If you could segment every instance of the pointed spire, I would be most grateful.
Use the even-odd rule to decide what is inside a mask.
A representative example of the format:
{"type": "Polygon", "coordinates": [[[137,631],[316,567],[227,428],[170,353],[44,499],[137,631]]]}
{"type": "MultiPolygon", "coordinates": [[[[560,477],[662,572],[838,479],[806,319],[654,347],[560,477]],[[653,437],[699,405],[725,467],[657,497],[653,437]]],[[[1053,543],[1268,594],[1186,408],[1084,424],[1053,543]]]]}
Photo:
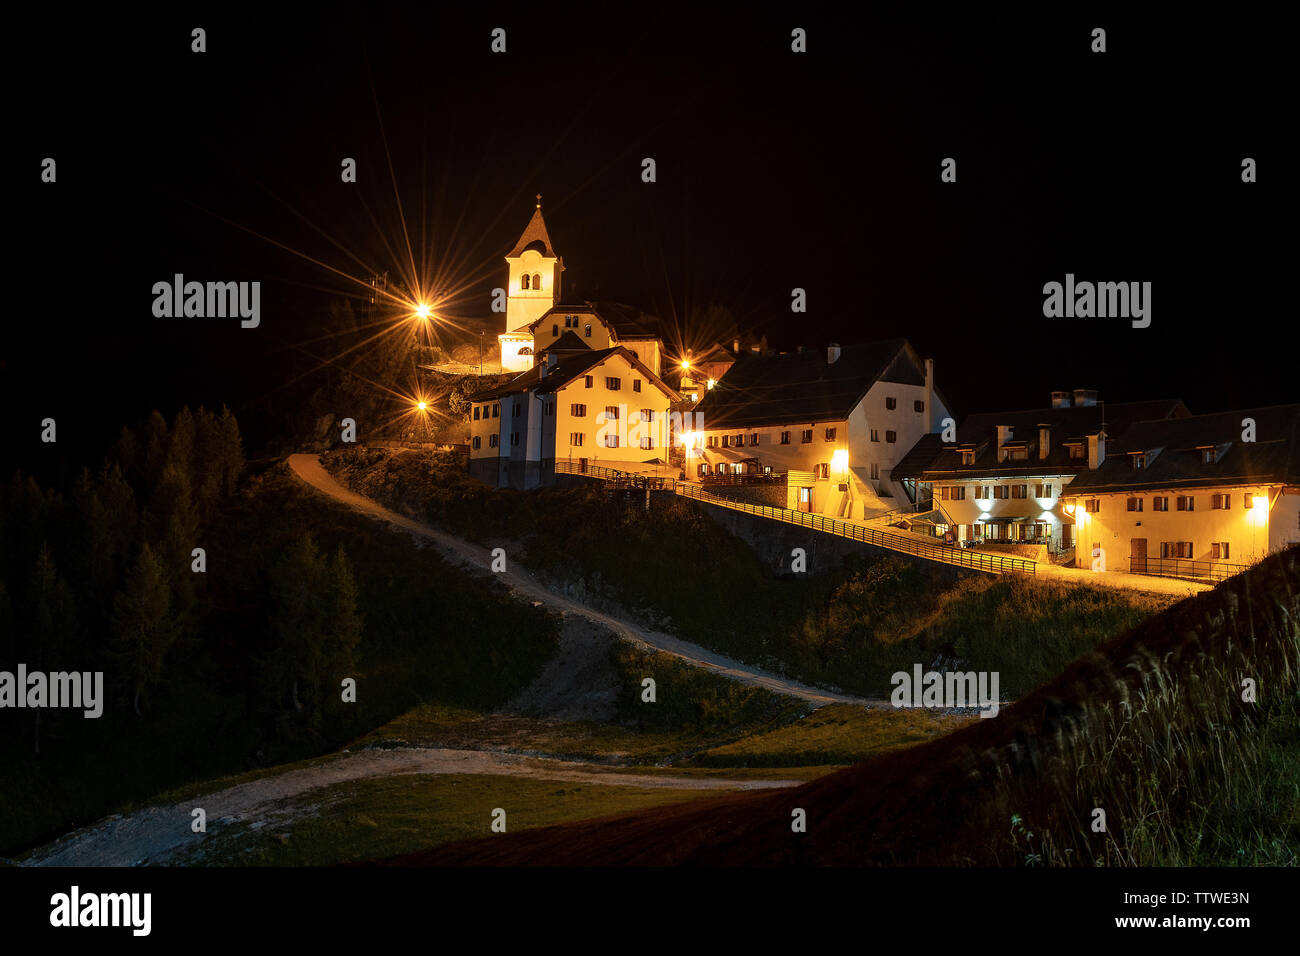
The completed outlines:
{"type": "Polygon", "coordinates": [[[553,249],[540,206],[542,194],[538,193],[536,206],[533,214],[527,226],[512,250],[507,254],[507,258],[517,257],[527,246],[539,240],[543,245],[543,255],[550,258],[559,258],[553,249]]]}

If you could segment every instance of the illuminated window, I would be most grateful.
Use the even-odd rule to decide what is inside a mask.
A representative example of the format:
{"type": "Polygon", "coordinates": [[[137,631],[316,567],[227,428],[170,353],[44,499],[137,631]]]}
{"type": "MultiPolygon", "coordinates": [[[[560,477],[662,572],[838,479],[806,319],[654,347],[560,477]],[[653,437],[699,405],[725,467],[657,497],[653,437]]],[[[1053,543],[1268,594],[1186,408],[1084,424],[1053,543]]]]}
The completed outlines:
{"type": "Polygon", "coordinates": [[[592,334],[592,326],[588,323],[585,327],[584,336],[590,338],[592,334]]]}
{"type": "Polygon", "coordinates": [[[835,441],[836,431],[834,427],[829,427],[825,429],[825,441],[831,442],[835,441]]]}
{"type": "MultiPolygon", "coordinates": [[[[962,458],[962,463],[964,466],[973,465],[975,461],[975,454],[974,450],[964,450],[961,452],[962,458]]],[[[872,440],[876,440],[873,436],[872,440]]]]}

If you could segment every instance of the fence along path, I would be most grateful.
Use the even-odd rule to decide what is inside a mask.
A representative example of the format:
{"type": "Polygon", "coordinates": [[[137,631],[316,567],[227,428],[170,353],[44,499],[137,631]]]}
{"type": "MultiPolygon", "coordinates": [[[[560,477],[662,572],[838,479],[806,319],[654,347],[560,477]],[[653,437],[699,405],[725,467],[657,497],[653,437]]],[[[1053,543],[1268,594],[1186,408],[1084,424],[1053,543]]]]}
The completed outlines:
{"type": "Polygon", "coordinates": [[[936,562],[993,573],[1016,573],[1034,575],[1038,564],[1033,560],[927,543],[902,535],[819,515],[787,509],[735,501],[711,494],[692,484],[674,479],[641,475],[593,465],[583,466],[569,461],[555,461],[555,472],[613,481],[635,487],[671,491],[680,496],[696,499],[705,503],[827,533],[936,562]]]}

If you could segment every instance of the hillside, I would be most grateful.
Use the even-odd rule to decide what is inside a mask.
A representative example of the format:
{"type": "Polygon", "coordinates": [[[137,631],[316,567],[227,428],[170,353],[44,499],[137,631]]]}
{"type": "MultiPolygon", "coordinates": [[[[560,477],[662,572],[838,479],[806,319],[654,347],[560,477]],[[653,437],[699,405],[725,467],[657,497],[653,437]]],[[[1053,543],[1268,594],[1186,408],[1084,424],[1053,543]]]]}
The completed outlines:
{"type": "Polygon", "coordinates": [[[1300,549],[1292,548],[1205,593],[1185,600],[1109,641],[999,715],[938,739],[865,762],[789,791],[731,796],[624,816],[462,842],[386,861],[387,865],[940,865],[1217,863],[1235,856],[1240,863],[1294,862],[1298,839],[1297,688],[1300,666],[1300,549]],[[791,833],[791,810],[807,810],[808,833],[791,833]],[[1260,702],[1243,703],[1241,681],[1255,678],[1260,702]],[[1095,807],[1106,811],[1107,833],[1091,832],[1095,807]],[[941,794],[944,813],[934,813],[941,794]]]}

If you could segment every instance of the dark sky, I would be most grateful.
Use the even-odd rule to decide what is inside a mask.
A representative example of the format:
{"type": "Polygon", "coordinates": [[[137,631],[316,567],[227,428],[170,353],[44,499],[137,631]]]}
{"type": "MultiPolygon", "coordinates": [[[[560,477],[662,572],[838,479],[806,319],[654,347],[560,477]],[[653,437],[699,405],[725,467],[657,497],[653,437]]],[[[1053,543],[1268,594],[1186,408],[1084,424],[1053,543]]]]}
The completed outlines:
{"type": "Polygon", "coordinates": [[[239,406],[275,387],[285,347],[309,340],[329,299],[356,287],[274,242],[361,277],[366,265],[398,271],[405,258],[401,211],[416,255],[468,285],[452,311],[476,329],[539,190],[570,289],[636,302],[669,317],[714,300],[782,349],[903,335],[936,360],[939,385],[960,413],[1042,405],[1053,388],[1097,387],[1109,401],[1178,396],[1198,411],[1296,400],[1293,304],[1286,298],[1293,205],[1278,140],[1293,111],[1282,95],[1283,29],[1259,15],[1158,24],[1119,14],[881,18],[873,12],[806,6],[715,15],[655,5],[588,11],[423,4],[418,12],[174,14],[76,24],[47,4],[14,28],[10,171],[17,297],[0,353],[0,382],[11,434],[1,454],[38,473],[51,452],[37,441],[41,417],[59,419],[61,452],[94,459],[121,425],[186,403],[239,406]],[[153,319],[151,286],[180,272],[197,279],[262,281],[262,326],[153,319]],[[1153,282],[1152,327],[1138,331],[1122,320],[1046,320],[1041,286],[1070,272],[1084,280],[1153,282]],[[790,315],[790,289],[807,289],[808,315],[790,315]],[[789,52],[791,27],[808,29],[809,53],[789,52]],[[359,160],[359,184],[340,183],[342,157],[359,160]],[[1089,52],[1091,27],[1108,28],[1108,53],[1089,52]],[[42,157],[57,158],[58,184],[38,182],[42,157]],[[1261,182],[1240,182],[1242,157],[1258,159],[1261,182]],[[508,53],[489,53],[489,30],[506,28],[508,53]],[[939,183],[939,162],[957,158],[958,183],[939,183]],[[192,27],[207,28],[208,53],[189,52],[192,27]],[[657,159],[658,183],[640,182],[642,157],[657,159]]]}

